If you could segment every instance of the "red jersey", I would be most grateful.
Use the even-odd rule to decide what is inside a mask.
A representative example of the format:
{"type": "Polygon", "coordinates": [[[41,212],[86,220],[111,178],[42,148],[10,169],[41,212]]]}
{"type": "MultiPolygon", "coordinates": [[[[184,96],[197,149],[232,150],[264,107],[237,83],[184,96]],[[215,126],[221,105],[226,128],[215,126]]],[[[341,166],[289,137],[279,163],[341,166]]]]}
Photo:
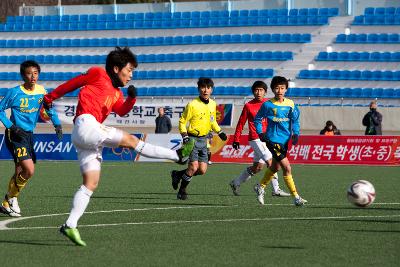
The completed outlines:
{"type": "Polygon", "coordinates": [[[124,103],[123,93],[119,90],[121,89],[113,87],[111,79],[103,68],[99,67],[91,67],[87,73],[80,75],[62,84],[44,97],[44,101],[50,103],[54,100],[59,98],[66,94],[75,90],[81,88],[78,97],[78,104],[75,118],[83,114],[90,114],[94,116],[98,122],[102,123],[112,111],[116,113],[120,116],[123,116],[131,110],[136,101],[136,98],[127,97],[126,101],[124,103]]]}
{"type": "MultiPolygon", "coordinates": [[[[254,140],[259,138],[254,125],[254,119],[258,111],[261,107],[264,102],[269,101],[267,100],[269,99],[265,98],[261,101],[257,101],[259,100],[254,99],[245,104],[237,124],[234,136],[234,142],[239,142],[240,138],[243,128],[247,121],[248,121],[248,125],[249,131],[248,139],[249,141],[254,140]]],[[[262,123],[263,127],[263,132],[267,131],[266,130],[267,125],[267,121],[264,119],[262,123]]]]}

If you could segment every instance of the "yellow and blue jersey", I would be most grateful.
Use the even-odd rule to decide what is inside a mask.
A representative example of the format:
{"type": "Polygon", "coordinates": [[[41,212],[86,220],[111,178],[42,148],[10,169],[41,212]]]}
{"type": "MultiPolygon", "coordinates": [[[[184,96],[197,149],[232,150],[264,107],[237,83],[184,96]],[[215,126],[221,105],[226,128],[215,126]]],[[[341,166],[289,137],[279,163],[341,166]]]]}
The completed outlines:
{"type": "MultiPolygon", "coordinates": [[[[36,84],[34,90],[26,90],[22,84],[13,88],[9,89],[6,95],[0,102],[0,120],[6,128],[10,128],[12,125],[16,125],[26,131],[33,132],[34,128],[35,129],[43,99],[43,96],[47,93],[44,87],[40,85],[36,84]],[[7,118],[5,110],[11,109],[11,114],[10,118],[7,118]]],[[[56,113],[53,109],[48,110],[50,111],[46,111],[52,121],[53,125],[60,125],[60,122],[56,113]]]]}
{"type": "Polygon", "coordinates": [[[216,117],[216,102],[210,99],[207,104],[202,101],[199,96],[197,98],[188,103],[185,109],[180,118],[179,123],[179,129],[180,133],[187,133],[193,136],[206,136],[211,130],[218,133],[221,129],[217,122],[216,117]]]}
{"type": "Polygon", "coordinates": [[[300,115],[300,112],[298,108],[291,99],[284,98],[282,104],[273,98],[263,104],[257,114],[254,120],[254,124],[256,129],[257,134],[262,133],[262,122],[265,117],[267,120],[267,128],[266,133],[269,140],[274,143],[287,144],[292,134],[299,135],[300,133],[300,123],[299,119],[300,115]]]}

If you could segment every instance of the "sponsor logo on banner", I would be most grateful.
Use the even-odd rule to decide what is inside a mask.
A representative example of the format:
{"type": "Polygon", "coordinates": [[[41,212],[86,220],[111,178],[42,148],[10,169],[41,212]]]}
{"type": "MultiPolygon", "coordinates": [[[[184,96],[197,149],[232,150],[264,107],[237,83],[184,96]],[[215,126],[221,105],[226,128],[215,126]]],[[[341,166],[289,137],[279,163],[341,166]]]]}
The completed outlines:
{"type": "MultiPolygon", "coordinates": [[[[301,136],[298,145],[292,147],[290,143],[287,155],[291,163],[306,164],[338,164],[361,165],[400,165],[400,136],[305,136],[301,136]]],[[[235,151],[232,147],[233,135],[232,134],[226,143],[214,138],[212,139],[217,141],[211,144],[212,162],[224,162],[251,163],[254,156],[253,151],[248,142],[247,135],[240,136],[240,149],[235,151]]]]}
{"type": "MultiPolygon", "coordinates": [[[[55,134],[34,134],[34,149],[38,160],[77,160],[77,155],[76,150],[72,143],[70,134],[64,134],[62,141],[58,140],[55,134]]],[[[102,152],[103,160],[108,161],[135,160],[137,153],[133,149],[123,148],[108,148],[104,147],[102,152]]],[[[0,152],[0,159],[12,159],[12,156],[9,152],[5,145],[3,146],[4,135],[1,135],[0,152]]],[[[139,138],[142,138],[142,134],[133,134],[139,138]]]]}
{"type": "MultiPolygon", "coordinates": [[[[113,126],[117,125],[124,126],[148,126],[155,127],[155,120],[158,115],[157,111],[159,107],[164,107],[165,115],[169,117],[173,126],[177,126],[180,117],[184,111],[185,105],[179,104],[167,104],[163,106],[156,104],[154,105],[151,104],[147,105],[134,106],[132,110],[127,114],[121,117],[112,111],[104,123],[104,124],[113,126]]],[[[76,99],[70,99],[66,98],[55,102],[54,105],[60,120],[62,124],[73,124],[73,119],[75,116],[77,107],[77,103],[76,99]]],[[[230,126],[232,122],[232,114],[233,104],[219,104],[217,107],[217,115],[216,119],[219,125],[224,126],[230,126]]],[[[40,122],[46,122],[46,115],[44,111],[40,113],[40,122]]]]}

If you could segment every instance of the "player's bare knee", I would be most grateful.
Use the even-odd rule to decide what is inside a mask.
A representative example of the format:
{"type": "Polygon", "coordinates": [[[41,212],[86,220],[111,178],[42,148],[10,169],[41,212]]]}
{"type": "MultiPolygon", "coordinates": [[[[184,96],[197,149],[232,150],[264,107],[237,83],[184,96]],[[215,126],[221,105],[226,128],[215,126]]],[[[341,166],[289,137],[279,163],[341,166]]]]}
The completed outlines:
{"type": "Polygon", "coordinates": [[[27,179],[31,178],[34,174],[34,168],[24,168],[21,173],[22,177],[25,177],[23,178],[27,179]]]}
{"type": "Polygon", "coordinates": [[[94,191],[96,190],[98,186],[98,182],[95,182],[91,181],[89,182],[85,182],[84,185],[86,188],[93,192],[94,191]]]}
{"type": "Polygon", "coordinates": [[[122,139],[120,143],[121,148],[122,147],[126,147],[134,149],[136,148],[140,140],[135,136],[128,134],[130,133],[124,132],[123,135],[122,139]]]}

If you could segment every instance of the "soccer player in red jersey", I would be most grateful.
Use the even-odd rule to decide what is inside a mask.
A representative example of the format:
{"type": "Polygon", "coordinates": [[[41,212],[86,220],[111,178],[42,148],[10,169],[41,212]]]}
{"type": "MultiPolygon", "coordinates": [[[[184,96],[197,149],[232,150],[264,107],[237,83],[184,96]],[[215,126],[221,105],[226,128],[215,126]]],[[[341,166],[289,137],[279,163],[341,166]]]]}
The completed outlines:
{"type": "MultiPolygon", "coordinates": [[[[249,133],[248,138],[250,146],[253,148],[254,152],[253,165],[248,167],[235,179],[229,183],[234,195],[238,196],[240,187],[241,184],[249,180],[252,176],[261,171],[265,164],[270,167],[272,159],[272,155],[266,146],[265,143],[260,141],[254,125],[254,119],[258,111],[263,103],[268,100],[265,96],[268,86],[262,81],[256,81],[251,87],[254,99],[245,104],[237,124],[234,136],[234,140],[232,147],[236,150],[240,149],[240,136],[247,121],[248,123],[249,133]]],[[[273,187],[272,190],[272,196],[291,196],[279,188],[278,176],[276,174],[272,182],[273,187]]],[[[267,125],[265,119],[263,122],[263,129],[265,130],[267,125]]]]}
{"type": "Polygon", "coordinates": [[[77,111],[74,120],[74,127],[71,138],[78,154],[78,158],[83,179],[83,183],[75,194],[73,200],[72,208],[68,220],[60,227],[60,232],[66,236],[77,245],[86,246],[85,242],[81,239],[77,226],[78,221],[83,214],[89,203],[91,195],[97,187],[100,177],[103,147],[121,147],[130,148],[147,157],[170,159],[176,162],[185,164],[184,158],[188,158],[193,148],[193,143],[189,143],[176,151],[145,143],[134,136],[122,130],[106,126],[102,124],[107,117],[112,111],[122,116],[131,111],[136,101],[136,88],[132,85],[128,87],[128,98],[124,101],[123,94],[119,88],[125,86],[132,78],[134,69],[138,66],[136,56],[127,48],[117,47],[107,55],[105,69],[98,67],[92,67],[84,74],[78,76],[62,84],[44,97],[44,103],[47,108],[51,107],[53,101],[74,90],[81,88],[79,93],[77,111]]]}

